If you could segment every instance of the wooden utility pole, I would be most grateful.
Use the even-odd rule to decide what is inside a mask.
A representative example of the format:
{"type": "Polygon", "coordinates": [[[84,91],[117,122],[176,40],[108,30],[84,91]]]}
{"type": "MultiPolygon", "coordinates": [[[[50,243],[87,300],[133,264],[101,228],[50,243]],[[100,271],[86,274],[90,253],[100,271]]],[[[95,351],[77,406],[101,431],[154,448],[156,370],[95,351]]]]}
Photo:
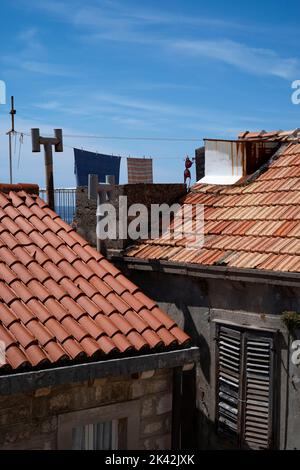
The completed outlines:
{"type": "Polygon", "coordinates": [[[54,187],[53,166],[53,159],[52,146],[56,147],[55,148],[55,152],[63,152],[63,134],[61,129],[54,129],[54,137],[40,137],[40,129],[31,129],[32,143],[32,152],[40,152],[40,146],[43,145],[45,154],[45,166],[46,186],[47,202],[50,208],[53,210],[55,209],[54,187]]]}
{"type": "Polygon", "coordinates": [[[16,111],[14,108],[14,98],[12,95],[11,100],[11,108],[10,112],[11,118],[11,127],[10,132],[9,130],[7,134],[9,137],[9,160],[10,178],[10,184],[14,183],[13,182],[13,178],[12,159],[12,138],[15,133],[15,119],[16,111]]]}

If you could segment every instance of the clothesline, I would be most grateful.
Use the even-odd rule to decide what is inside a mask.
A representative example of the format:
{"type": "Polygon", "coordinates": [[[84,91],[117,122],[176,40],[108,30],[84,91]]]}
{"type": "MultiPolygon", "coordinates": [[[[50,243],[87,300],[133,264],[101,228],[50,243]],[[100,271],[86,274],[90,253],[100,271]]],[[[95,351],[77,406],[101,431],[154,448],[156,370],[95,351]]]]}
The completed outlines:
{"type": "MultiPolygon", "coordinates": [[[[144,159],[150,158],[154,160],[185,160],[185,158],[175,157],[170,157],[164,156],[160,157],[144,156],[139,158],[146,158],[144,159]]],[[[21,136],[30,138],[31,137],[29,133],[23,132],[17,132],[16,130],[15,135],[19,135],[21,136]]],[[[97,149],[85,147],[83,150],[91,151],[92,152],[101,154],[102,152],[97,149]]],[[[112,154],[112,156],[116,156],[122,158],[120,159],[137,158],[135,157],[137,156],[133,157],[130,155],[126,156],[122,156],[118,154],[112,154]]],[[[64,147],[71,149],[78,148],[78,146],[73,145],[69,145],[64,143],[64,147]]],[[[64,135],[64,138],[68,138],[71,136],[64,135]]],[[[72,137],[77,137],[81,138],[83,136],[75,136],[75,135],[72,137]]],[[[0,135],[7,135],[4,133],[0,133],[0,135]]],[[[91,136],[88,138],[92,138],[91,136]]]]}
{"type": "MultiPolygon", "coordinates": [[[[203,140],[200,138],[184,138],[162,137],[141,137],[133,136],[135,137],[123,136],[112,136],[92,135],[68,134],[64,134],[64,138],[96,139],[111,140],[126,140],[149,141],[155,141],[159,142],[163,141],[170,142],[199,142],[203,140]]],[[[21,132],[15,131],[16,134],[22,134],[30,137],[30,134],[22,131],[21,132]]],[[[6,135],[6,133],[0,133],[0,135],[6,135]]]]}

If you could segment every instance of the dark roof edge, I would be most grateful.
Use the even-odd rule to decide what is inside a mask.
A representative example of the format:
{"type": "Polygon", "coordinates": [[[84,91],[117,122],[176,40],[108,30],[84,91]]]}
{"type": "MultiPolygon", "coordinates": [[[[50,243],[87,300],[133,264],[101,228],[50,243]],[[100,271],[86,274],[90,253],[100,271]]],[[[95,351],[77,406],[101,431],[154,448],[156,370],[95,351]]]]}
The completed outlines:
{"type": "Polygon", "coordinates": [[[15,192],[24,191],[28,193],[29,194],[34,194],[39,195],[39,186],[36,184],[23,183],[11,184],[0,183],[0,191],[5,193],[7,194],[11,191],[15,192]]]}
{"type": "Polygon", "coordinates": [[[65,384],[79,382],[90,381],[111,376],[123,376],[153,370],[179,367],[199,361],[199,349],[196,347],[186,349],[178,350],[128,358],[124,358],[84,364],[62,367],[45,370],[1,376],[0,379],[0,395],[8,395],[33,391],[42,388],[54,387],[65,384]]]}
{"type": "Polygon", "coordinates": [[[199,278],[207,278],[224,279],[238,281],[269,284],[296,287],[300,287],[300,273],[279,272],[254,269],[245,269],[222,266],[209,266],[194,264],[177,263],[160,260],[139,259],[130,257],[123,257],[125,258],[113,259],[114,263],[125,266],[131,270],[161,272],[170,274],[182,275],[199,278]]]}

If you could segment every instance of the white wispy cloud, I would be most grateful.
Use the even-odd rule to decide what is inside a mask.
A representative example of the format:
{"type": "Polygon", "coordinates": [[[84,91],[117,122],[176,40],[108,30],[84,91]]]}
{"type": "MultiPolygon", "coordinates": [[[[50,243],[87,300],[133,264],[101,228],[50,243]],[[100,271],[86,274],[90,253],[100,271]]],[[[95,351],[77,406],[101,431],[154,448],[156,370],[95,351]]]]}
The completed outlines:
{"type": "Polygon", "coordinates": [[[219,132],[225,124],[231,129],[243,129],[244,127],[251,128],[258,125],[264,127],[266,121],[264,118],[263,113],[257,116],[244,114],[239,115],[228,110],[196,106],[186,106],[161,100],[145,99],[137,98],[134,93],[130,94],[113,93],[107,89],[100,93],[96,90],[88,90],[77,87],[71,91],[64,88],[49,90],[44,95],[44,100],[34,104],[37,108],[50,111],[54,111],[56,115],[80,115],[81,119],[89,120],[93,123],[95,115],[99,119],[105,118],[106,122],[110,121],[114,123],[118,122],[130,129],[134,129],[136,124],[141,125],[147,124],[152,131],[159,132],[163,129],[169,134],[171,129],[176,129],[178,125],[183,129],[196,129],[206,131],[213,129],[219,132]]]}
{"type": "Polygon", "coordinates": [[[62,106],[60,102],[56,101],[48,101],[44,102],[36,103],[34,106],[37,108],[49,111],[53,111],[60,110],[62,106]]]}
{"type": "Polygon", "coordinates": [[[254,32],[258,29],[270,29],[270,24],[265,27],[244,23],[225,20],[215,17],[188,15],[181,15],[162,9],[152,10],[138,6],[134,7],[119,1],[99,0],[95,1],[87,0],[84,5],[78,0],[74,0],[70,9],[70,3],[65,0],[46,0],[42,2],[35,0],[26,0],[26,4],[38,9],[42,10],[57,20],[66,22],[72,25],[77,31],[77,39],[94,43],[105,40],[123,43],[134,43],[143,46],[148,45],[157,46],[154,53],[158,54],[158,48],[165,53],[173,54],[174,50],[193,57],[204,57],[230,65],[251,74],[276,76],[285,79],[293,79],[300,73],[300,62],[298,58],[277,54],[276,49],[266,48],[263,44],[259,47],[239,41],[234,41],[225,36],[232,37],[232,32],[237,30],[254,32]],[[224,33],[224,39],[218,40],[206,39],[205,34],[215,30],[224,33]],[[182,26],[186,26],[193,30],[195,39],[186,39],[190,32],[182,26]]]}
{"type": "Polygon", "coordinates": [[[72,76],[73,75],[70,69],[61,65],[48,62],[33,60],[23,60],[18,64],[20,68],[29,72],[45,75],[51,76],[64,77],[72,76]]]}
{"type": "Polygon", "coordinates": [[[300,61],[296,58],[288,58],[282,57],[272,50],[261,48],[256,48],[230,40],[224,40],[215,41],[207,40],[180,40],[173,43],[171,47],[183,53],[191,55],[195,57],[204,57],[226,63],[247,72],[258,75],[271,75],[286,79],[293,79],[300,71],[300,61]]]}
{"type": "Polygon", "coordinates": [[[86,0],[83,7],[81,0],[72,0],[72,8],[70,8],[70,3],[65,0],[43,0],[42,2],[38,0],[21,0],[26,7],[33,7],[53,16],[61,21],[65,21],[81,25],[100,27],[122,26],[122,27],[154,25],[167,25],[205,26],[211,28],[223,28],[244,30],[246,25],[239,22],[234,22],[215,17],[199,16],[173,13],[162,8],[156,10],[138,6],[131,6],[127,3],[115,1],[99,0],[95,1],[91,0],[86,0]]]}

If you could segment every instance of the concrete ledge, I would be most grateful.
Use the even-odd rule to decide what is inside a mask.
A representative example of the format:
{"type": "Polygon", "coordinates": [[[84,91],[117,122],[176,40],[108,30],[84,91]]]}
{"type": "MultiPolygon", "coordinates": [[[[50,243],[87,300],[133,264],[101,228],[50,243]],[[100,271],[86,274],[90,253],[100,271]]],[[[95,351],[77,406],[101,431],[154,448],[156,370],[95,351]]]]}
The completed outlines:
{"type": "Polygon", "coordinates": [[[125,358],[109,360],[101,362],[97,362],[38,371],[8,375],[0,377],[0,395],[7,395],[20,393],[24,393],[43,388],[78,382],[89,381],[110,376],[123,376],[155,369],[163,369],[179,367],[199,360],[200,355],[198,347],[192,347],[192,348],[168,352],[125,358]]]}

